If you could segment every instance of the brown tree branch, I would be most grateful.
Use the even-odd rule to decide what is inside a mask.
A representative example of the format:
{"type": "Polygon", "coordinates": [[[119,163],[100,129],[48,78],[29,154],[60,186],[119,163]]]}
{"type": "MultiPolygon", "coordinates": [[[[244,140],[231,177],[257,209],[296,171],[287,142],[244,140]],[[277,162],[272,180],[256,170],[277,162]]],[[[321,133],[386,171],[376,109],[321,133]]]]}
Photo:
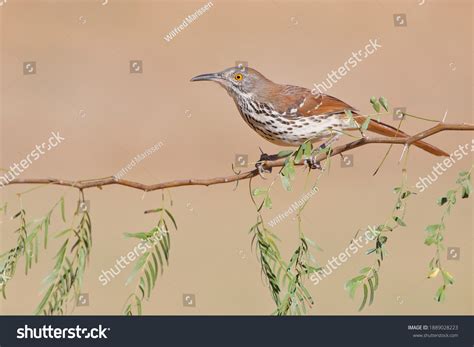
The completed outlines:
{"type": "MultiPolygon", "coordinates": [[[[152,191],[183,186],[206,186],[229,183],[252,178],[258,175],[258,169],[253,170],[229,176],[219,177],[204,179],[183,179],[154,184],[149,185],[128,180],[118,179],[112,176],[104,178],[75,181],[50,178],[28,179],[15,179],[7,184],[49,184],[73,187],[81,190],[96,187],[101,188],[107,185],[120,185],[137,189],[144,191],[152,191]]],[[[330,154],[332,156],[369,144],[400,144],[409,146],[415,142],[424,139],[441,132],[450,130],[459,131],[474,131],[474,124],[456,124],[440,123],[433,127],[406,138],[398,137],[373,137],[375,138],[366,137],[334,148],[330,154]]],[[[282,167],[285,162],[285,157],[274,161],[266,161],[261,164],[264,169],[269,169],[275,167],[282,167]]],[[[326,159],[329,155],[325,154],[317,159],[318,163],[326,159]]],[[[303,165],[302,162],[294,165],[303,165]]]]}

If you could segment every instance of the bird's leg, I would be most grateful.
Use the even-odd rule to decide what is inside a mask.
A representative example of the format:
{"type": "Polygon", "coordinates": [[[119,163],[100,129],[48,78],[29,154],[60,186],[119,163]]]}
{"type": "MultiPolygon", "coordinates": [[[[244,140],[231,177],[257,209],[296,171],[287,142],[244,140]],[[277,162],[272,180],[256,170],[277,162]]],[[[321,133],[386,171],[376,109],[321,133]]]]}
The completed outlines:
{"type": "Polygon", "coordinates": [[[304,159],[304,163],[310,170],[313,169],[317,169],[322,170],[322,166],[319,163],[314,156],[312,156],[309,158],[304,159]]]}
{"type": "MultiPolygon", "coordinates": [[[[328,140],[324,142],[318,147],[318,151],[316,152],[320,152],[339,139],[342,135],[341,133],[334,133],[328,140]]],[[[311,169],[318,169],[322,170],[322,168],[318,161],[315,159],[314,155],[311,155],[311,158],[304,159],[304,163],[311,169]]]]}
{"type": "Polygon", "coordinates": [[[263,162],[270,161],[274,161],[280,159],[280,157],[276,154],[270,155],[266,153],[259,147],[261,154],[261,155],[255,166],[259,171],[259,175],[263,177],[263,173],[270,173],[272,172],[272,168],[264,169],[263,164],[263,162]]]}

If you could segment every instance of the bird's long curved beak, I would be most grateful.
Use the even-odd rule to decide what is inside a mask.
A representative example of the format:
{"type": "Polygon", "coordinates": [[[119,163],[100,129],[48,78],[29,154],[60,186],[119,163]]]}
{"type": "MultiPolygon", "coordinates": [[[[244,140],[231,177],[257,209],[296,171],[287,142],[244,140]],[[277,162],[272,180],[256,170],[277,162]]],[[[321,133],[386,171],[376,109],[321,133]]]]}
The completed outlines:
{"type": "Polygon", "coordinates": [[[189,81],[217,81],[222,80],[220,73],[206,73],[208,74],[202,74],[194,77],[189,81]]]}

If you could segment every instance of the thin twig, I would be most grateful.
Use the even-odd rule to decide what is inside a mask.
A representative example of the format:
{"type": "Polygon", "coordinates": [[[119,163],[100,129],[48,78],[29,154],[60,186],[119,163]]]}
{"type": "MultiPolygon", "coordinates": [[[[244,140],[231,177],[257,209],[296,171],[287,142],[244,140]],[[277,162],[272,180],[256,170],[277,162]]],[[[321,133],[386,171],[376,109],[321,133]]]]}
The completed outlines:
{"type": "MultiPolygon", "coordinates": [[[[50,178],[25,179],[17,178],[4,185],[19,184],[49,184],[73,187],[82,190],[96,187],[100,188],[107,185],[120,185],[148,192],[158,190],[169,188],[185,186],[208,186],[229,183],[249,179],[258,175],[258,169],[253,170],[229,176],[201,179],[181,179],[149,185],[128,180],[118,179],[112,176],[104,178],[75,181],[50,178]]],[[[400,144],[405,146],[409,146],[418,141],[444,131],[474,131],[474,124],[456,124],[440,123],[428,129],[408,137],[377,137],[371,138],[367,137],[336,147],[330,152],[329,157],[369,144],[400,144]]],[[[286,158],[282,158],[274,161],[266,161],[262,163],[263,168],[267,169],[284,166],[286,158]]],[[[329,158],[327,153],[318,158],[317,164],[329,158]]],[[[303,161],[294,165],[304,165],[303,161]]]]}

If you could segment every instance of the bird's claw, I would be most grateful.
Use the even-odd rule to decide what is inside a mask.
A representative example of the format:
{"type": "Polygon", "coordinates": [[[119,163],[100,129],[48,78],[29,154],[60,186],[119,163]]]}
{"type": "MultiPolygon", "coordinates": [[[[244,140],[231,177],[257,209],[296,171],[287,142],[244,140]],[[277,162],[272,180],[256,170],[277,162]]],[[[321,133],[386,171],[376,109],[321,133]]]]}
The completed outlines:
{"type": "Polygon", "coordinates": [[[259,176],[263,179],[265,179],[267,178],[263,175],[266,173],[270,173],[272,172],[272,168],[265,168],[264,163],[264,161],[258,161],[255,166],[258,171],[259,176]]]}
{"type": "Polygon", "coordinates": [[[270,155],[266,153],[263,152],[261,148],[260,147],[261,155],[255,166],[257,169],[260,177],[264,179],[266,179],[264,175],[265,173],[269,173],[273,172],[271,167],[267,168],[264,167],[264,162],[271,161],[273,161],[279,159],[278,155],[270,155]]]}
{"type": "Polygon", "coordinates": [[[266,173],[271,173],[272,171],[272,167],[263,165],[267,162],[275,161],[281,158],[278,154],[274,154],[270,155],[266,153],[259,147],[261,154],[261,155],[255,166],[257,169],[260,176],[264,179],[266,179],[263,174],[266,173]]]}
{"type": "Polygon", "coordinates": [[[312,156],[309,158],[304,159],[304,163],[311,171],[311,169],[315,169],[322,170],[322,166],[320,165],[319,161],[318,161],[312,156]]]}

